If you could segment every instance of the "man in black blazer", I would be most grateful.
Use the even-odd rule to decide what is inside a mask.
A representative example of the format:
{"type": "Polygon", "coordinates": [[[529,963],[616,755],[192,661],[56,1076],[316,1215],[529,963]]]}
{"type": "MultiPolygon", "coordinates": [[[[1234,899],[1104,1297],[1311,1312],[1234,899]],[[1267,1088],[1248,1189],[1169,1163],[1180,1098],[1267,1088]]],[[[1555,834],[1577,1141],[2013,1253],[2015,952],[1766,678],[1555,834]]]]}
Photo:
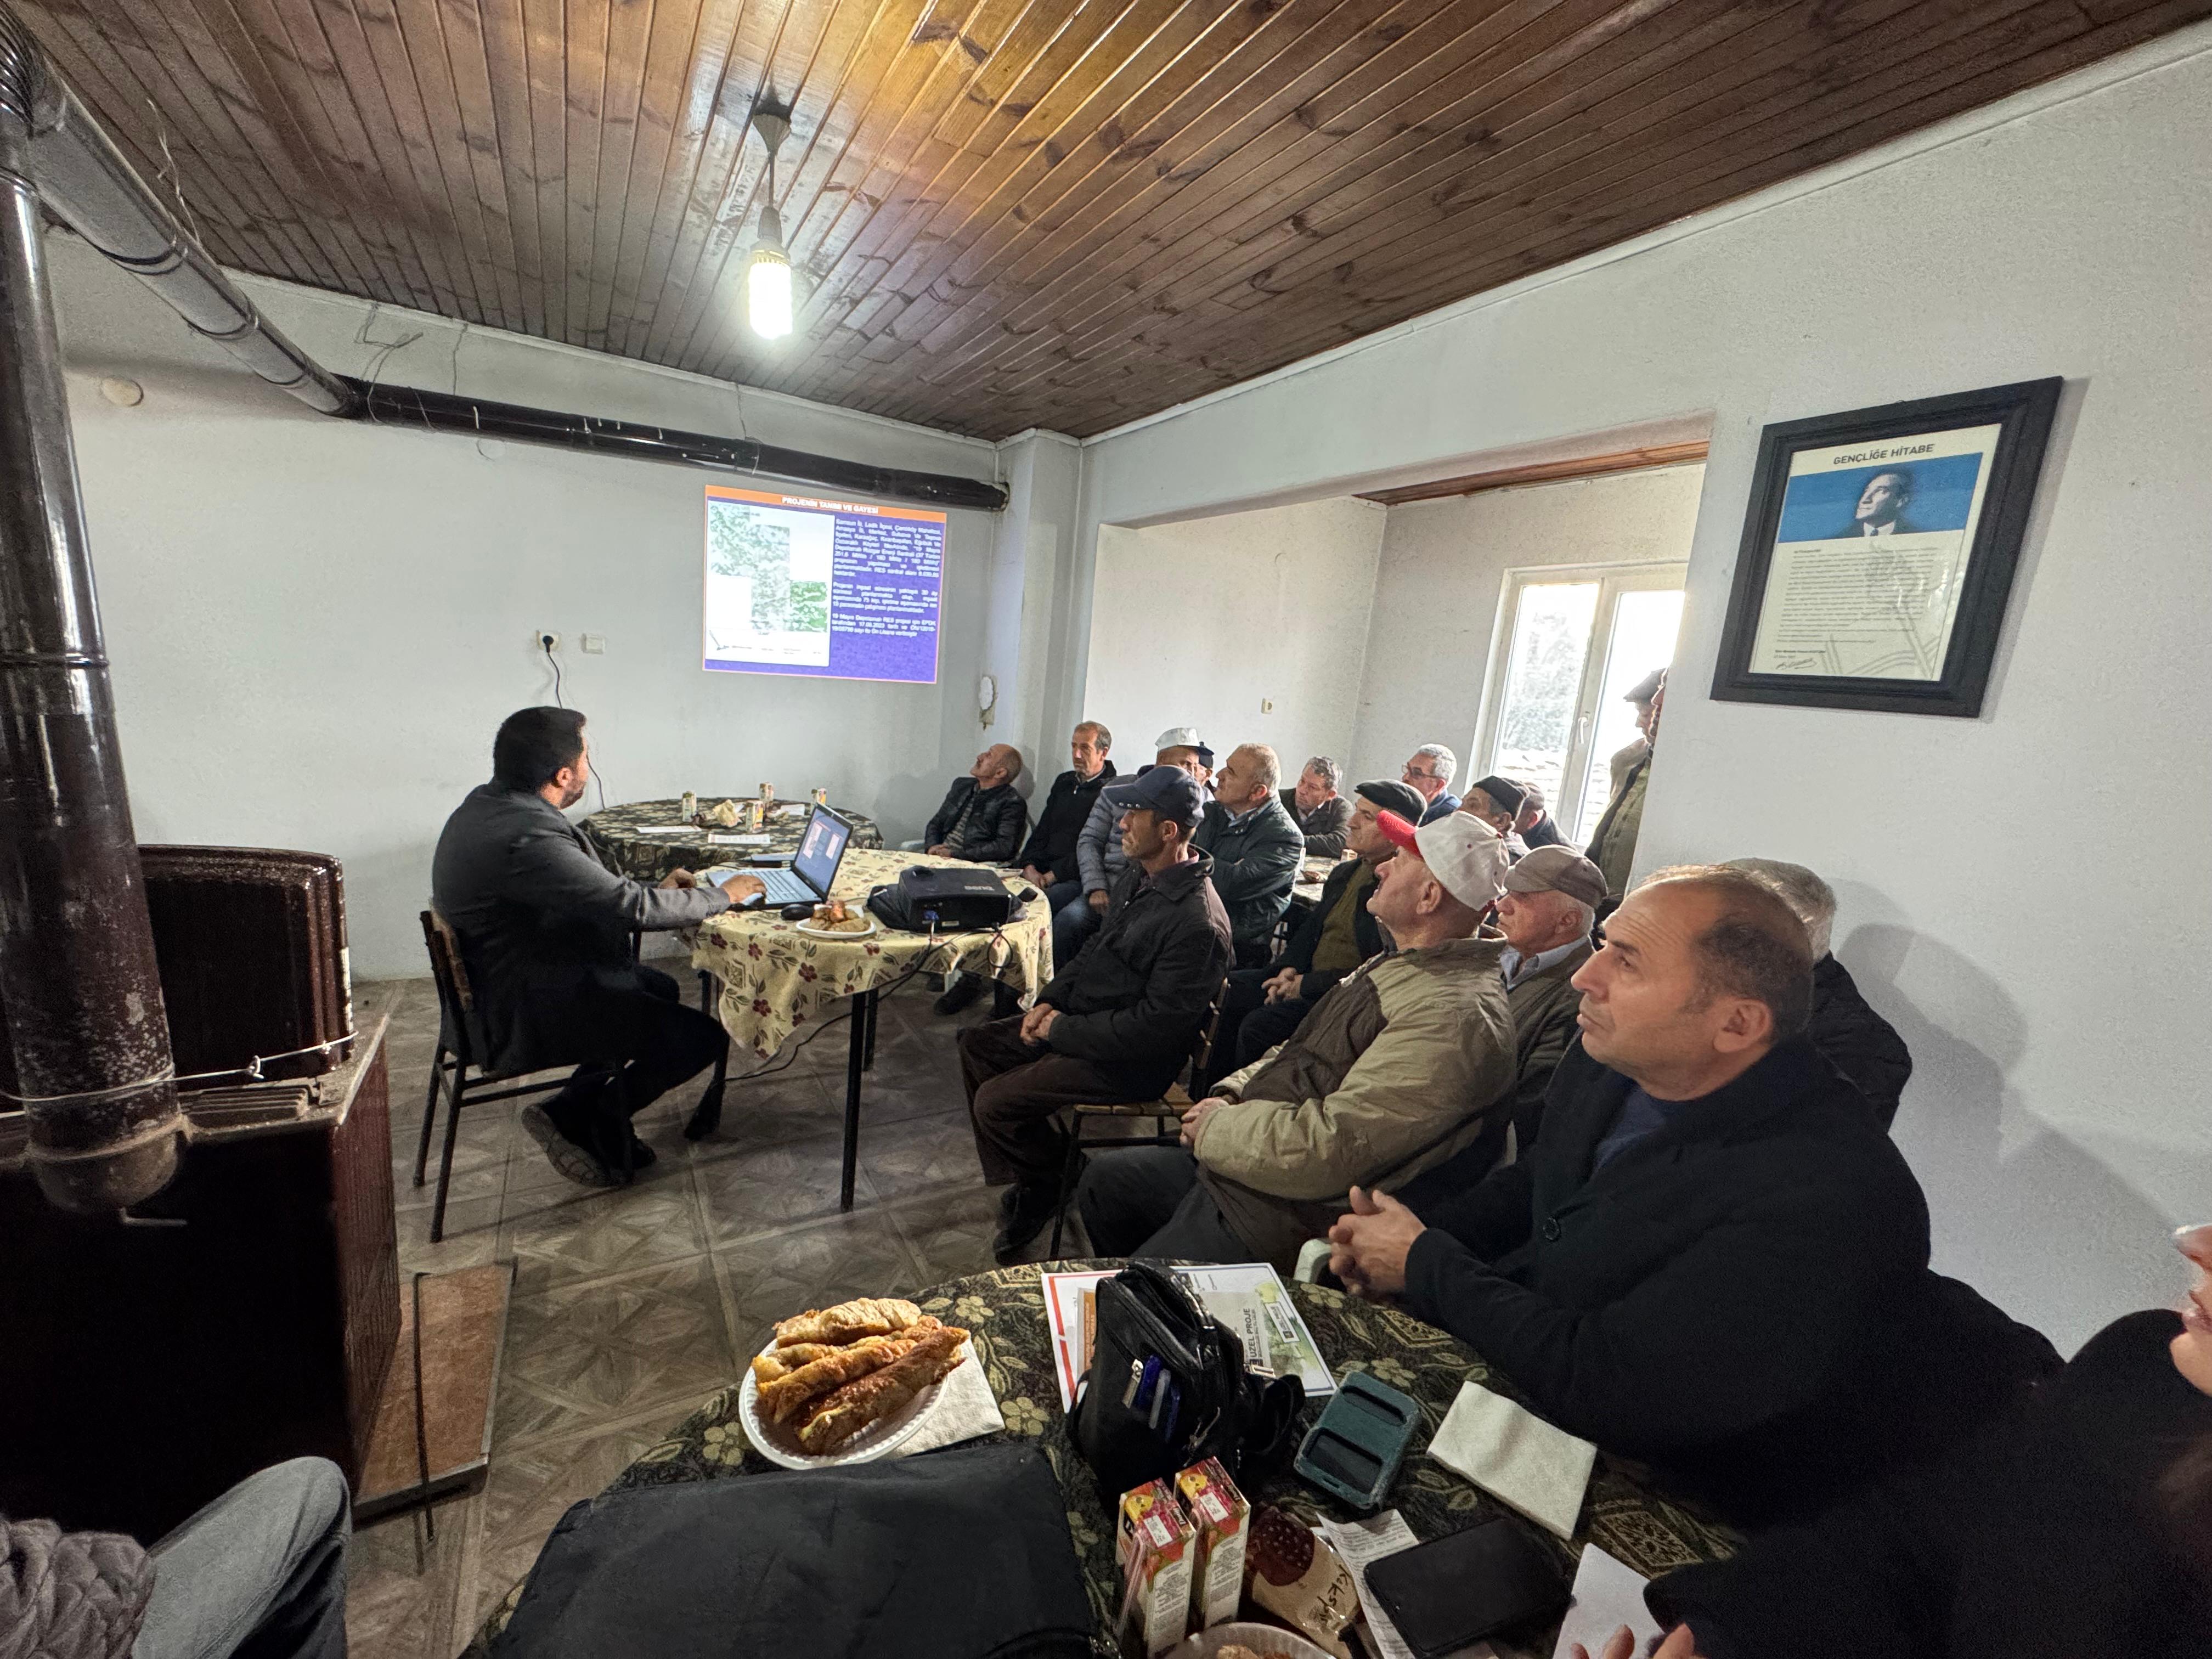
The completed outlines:
{"type": "Polygon", "coordinates": [[[1542,1135],[1529,1156],[1418,1215],[1388,1195],[1352,1192],[1352,1209],[1331,1232],[1333,1269],[1366,1295],[1402,1294],[1417,1316],[1444,1328],[1486,1356],[1541,1417],[1613,1452],[1655,1464],[1662,1483],[1748,1526],[1819,1510],[1898,1458],[1928,1455],[2014,1397],[2054,1354],[1964,1288],[1929,1274],[1927,1208],[1914,1176],[1856,1100],[1802,1039],[1813,988],[1805,931],[1777,896],[1739,872],[1699,867],[1653,877],[1610,918],[1604,945],[1576,975],[1582,1041],[1554,1073],[1542,1135]]]}
{"type": "Polygon", "coordinates": [[[507,1073],[574,1064],[578,1067],[559,1094],[523,1108],[520,1120],[560,1173],[586,1186],[618,1185],[654,1155],[630,1130],[634,1115],[725,1053],[727,1037],[717,1021],[682,1004],[675,980],[633,959],[635,933],[692,926],[763,890],[757,877],[735,875],[720,888],[701,885],[685,871],[652,888],[612,872],[563,812],[581,799],[591,776],[583,715],[569,709],[543,707],[520,711],[502,723],[494,744],[494,780],[473,790],[447,820],[433,857],[433,903],[457,935],[477,1006],[487,1064],[507,1073]]]}

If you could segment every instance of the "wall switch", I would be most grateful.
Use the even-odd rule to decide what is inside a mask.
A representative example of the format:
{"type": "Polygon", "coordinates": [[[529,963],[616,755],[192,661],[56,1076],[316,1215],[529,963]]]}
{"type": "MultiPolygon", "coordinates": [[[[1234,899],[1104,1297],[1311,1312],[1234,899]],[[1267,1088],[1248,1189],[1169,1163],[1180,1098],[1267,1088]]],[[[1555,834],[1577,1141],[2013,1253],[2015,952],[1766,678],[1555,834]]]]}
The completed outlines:
{"type": "Polygon", "coordinates": [[[1263,698],[1261,702],[1261,711],[1263,714],[1272,713],[1273,705],[1271,699],[1263,698]]]}
{"type": "Polygon", "coordinates": [[[604,654],[605,648],[605,636],[600,634],[586,633],[580,635],[580,648],[583,653],[588,654],[604,654]]]}
{"type": "Polygon", "coordinates": [[[532,635],[533,647],[542,652],[557,652],[561,649],[562,637],[558,633],[549,629],[540,629],[532,635]]]}

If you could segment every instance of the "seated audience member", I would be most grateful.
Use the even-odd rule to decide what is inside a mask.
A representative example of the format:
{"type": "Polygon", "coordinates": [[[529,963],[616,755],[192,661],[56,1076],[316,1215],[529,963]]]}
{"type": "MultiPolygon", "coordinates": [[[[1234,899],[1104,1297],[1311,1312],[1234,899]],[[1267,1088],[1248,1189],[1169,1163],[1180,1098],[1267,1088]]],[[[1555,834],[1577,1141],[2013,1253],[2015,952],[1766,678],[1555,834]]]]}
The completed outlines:
{"type": "Polygon", "coordinates": [[[122,1534],[63,1531],[52,1522],[0,1520],[0,1653],[15,1659],[344,1659],[347,1548],[350,1530],[350,1497],[343,1474],[326,1459],[309,1455],[269,1467],[238,1483],[148,1549],[122,1534]]]}
{"type": "Polygon", "coordinates": [[[1314,756],[1308,760],[1295,786],[1280,791],[1280,799],[1304,837],[1306,855],[1336,857],[1346,848],[1345,831],[1352,810],[1352,803],[1338,793],[1343,770],[1340,763],[1330,756],[1314,756]]]}
{"type": "Polygon", "coordinates": [[[1729,860],[1726,867],[1741,870],[1774,891],[1806,927],[1814,956],[1812,1012],[1807,1034],[1814,1048],[1862,1097],[1884,1131],[1890,1129],[1913,1065],[1906,1045],[1893,1027],[1868,1005],[1848,970],[1832,954],[1831,943],[1837,904],[1835,893],[1821,878],[1805,866],[1764,859],[1747,858],[1729,860]]]}
{"type": "Polygon", "coordinates": [[[1925,1474],[1894,1480],[1807,1524],[1767,1532],[1729,1561],[1678,1569],[1650,1585],[1645,1601],[1663,1621],[1686,1621],[1698,1653],[1717,1659],[2194,1659],[2212,1650],[2212,1225],[2183,1230],[2176,1240],[2197,1272],[2180,1310],[2131,1313],[2104,1328],[2021,1409],[1925,1474]]]}
{"type": "Polygon", "coordinates": [[[1556,822],[1548,813],[1547,799],[1541,789],[1534,783],[1522,783],[1522,804],[1516,819],[1515,830],[1526,847],[1532,850],[1540,847],[1565,844],[1565,839],[1556,822]]]}
{"type": "Polygon", "coordinates": [[[1929,1273],[1928,1212],[1911,1170],[1802,1036],[1811,998],[1811,958],[1802,927],[1771,892],[1738,872],[1695,867],[1661,872],[1636,889],[1608,922],[1604,943],[1575,976],[1583,1041],[1559,1065],[1534,1151],[1460,1195],[1417,1214],[1392,1197],[1358,1192],[1331,1234],[1333,1270],[1364,1294],[1403,1294],[1413,1312],[1460,1337],[1501,1370],[1540,1416],[1616,1454],[1651,1462],[1662,1486],[1709,1503],[1741,1526],[1813,1513],[1869,1481],[1887,1461],[1924,1457],[2019,1395],[2052,1359],[2048,1346],[1957,1285],[1929,1273]]]}
{"type": "Polygon", "coordinates": [[[1012,860],[1021,845],[1027,810],[1014,786],[1024,763],[1018,750],[1007,744],[994,744],[978,754],[969,774],[954,781],[939,808],[928,822],[923,837],[925,850],[933,855],[1000,865],[1012,860]]]}
{"type": "Polygon", "coordinates": [[[1296,824],[1277,796],[1280,765],[1273,750],[1265,744],[1245,744],[1232,751],[1216,780],[1216,795],[1193,839],[1193,848],[1212,858],[1212,882],[1231,919],[1236,958],[1241,967],[1265,962],[1303,861],[1303,842],[1296,824]]]}
{"type": "Polygon", "coordinates": [[[601,863],[589,840],[562,815],[583,797],[590,775],[584,716],[569,709],[537,707],[509,716],[495,738],[493,781],[473,790],[444,825],[433,860],[433,903],[458,936],[486,1042],[483,1063],[511,1074],[574,1063],[578,1068],[558,1094],[523,1106],[520,1120],[561,1175],[586,1186],[618,1185],[655,1156],[632,1132],[629,1121],[663,1093],[704,1069],[726,1051],[726,1036],[717,1020],[684,1006],[672,976],[632,959],[635,933],[693,926],[763,890],[757,877],[735,875],[716,890],[679,871],[653,888],[615,874],[601,863]]]}
{"type": "Polygon", "coordinates": [[[1643,750],[1624,771],[1618,763],[1634,746],[1615,756],[1616,778],[1613,792],[1588,847],[1587,854],[1606,876],[1609,896],[1624,894],[1633,864],[1644,798],[1665,693],[1665,672],[1660,672],[1639,720],[1644,730],[1643,750]]]}
{"type": "Polygon", "coordinates": [[[1515,831],[1515,825],[1523,799],[1521,787],[1493,774],[1468,787],[1457,811],[1474,816],[1487,824],[1501,837],[1510,860],[1518,860],[1528,849],[1515,831]]]}
{"type": "Polygon", "coordinates": [[[1392,1188],[1480,1144],[1502,1152],[1512,1102],[1513,1027],[1498,967],[1503,945],[1474,936],[1507,870],[1498,837],[1473,817],[1455,813],[1422,828],[1386,811],[1378,828],[1401,851],[1380,868],[1372,908],[1399,945],[1395,952],[1375,957],[1336,983],[1287,1042],[1221,1083],[1183,1113],[1182,1147],[1137,1147],[1103,1153],[1087,1170],[1078,1199],[1094,1254],[1225,1261],[1263,1259],[1290,1273],[1304,1243],[1327,1231],[1350,1187],[1392,1188]]]}
{"type": "MultiPolygon", "coordinates": [[[[1324,884],[1322,892],[1279,956],[1264,967],[1232,970],[1224,987],[1211,1064],[1213,1076],[1248,1066],[1276,1044],[1287,1039],[1326,992],[1358,964],[1389,947],[1389,941],[1370,910],[1378,871],[1399,849],[1378,828],[1377,812],[1387,810],[1417,823],[1425,803],[1404,784],[1382,781],[1358,785],[1358,801],[1346,833],[1355,858],[1340,862],[1324,884]]],[[[1194,1092],[1203,1093],[1211,1076],[1194,1079],[1194,1092]]]]}
{"type": "MultiPolygon", "coordinates": [[[[1068,963],[1103,918],[1112,888],[1126,866],[1120,838],[1121,812],[1101,799],[1095,801],[1078,837],[1077,859],[1083,894],[1055,908],[1054,922],[1054,963],[1068,963]]],[[[1182,726],[1163,732],[1156,743],[1155,765],[1173,765],[1185,770],[1200,787],[1201,801],[1209,799],[1214,755],[1194,727],[1182,726]]]]}
{"type": "Polygon", "coordinates": [[[1401,781],[1421,796],[1426,804],[1420,822],[1425,824],[1459,809],[1460,798],[1450,793],[1449,787],[1456,771],[1456,758],[1448,747],[1431,744],[1418,748],[1401,772],[1401,781]]]}
{"type": "Polygon", "coordinates": [[[1128,859],[1100,930],[1047,984],[1027,1014],[964,1029],[957,1041],[979,1154],[987,1183],[1012,1184],[1003,1200],[994,1254],[1006,1263],[1051,1220],[1066,1149],[1054,1115],[1071,1104],[1156,1099],[1180,1073],[1220,987],[1231,951],[1228,918],[1207,878],[1211,861],[1189,846],[1201,807],[1199,785],[1177,766],[1157,765],[1129,781],[1109,786],[1101,798],[1122,814],[1121,840],[1128,859]]]}

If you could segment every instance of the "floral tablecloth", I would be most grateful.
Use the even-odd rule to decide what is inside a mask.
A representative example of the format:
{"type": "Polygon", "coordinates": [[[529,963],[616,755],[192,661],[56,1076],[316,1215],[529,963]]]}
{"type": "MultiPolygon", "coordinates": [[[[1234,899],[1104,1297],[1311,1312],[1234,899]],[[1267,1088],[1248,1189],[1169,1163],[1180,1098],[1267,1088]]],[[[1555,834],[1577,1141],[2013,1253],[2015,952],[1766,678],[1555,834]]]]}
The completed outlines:
{"type": "MultiPolygon", "coordinates": [[[[1025,903],[1021,915],[999,929],[928,936],[883,927],[872,936],[849,940],[805,934],[775,909],[726,912],[702,924],[695,937],[692,964],[713,976],[717,990],[717,1014],[735,1042],[763,1060],[774,1056],[791,1036],[819,1019],[823,1005],[893,983],[911,973],[972,972],[1006,983],[1026,998],[1048,982],[1053,969],[1049,911],[1041,899],[1025,903]]],[[[872,888],[894,881],[900,871],[918,864],[958,866],[960,861],[913,852],[848,850],[831,895],[857,907],[872,888]]],[[[1018,875],[1008,875],[1006,883],[1016,893],[1028,884],[1018,875]]]]}
{"type": "MultiPolygon", "coordinates": [[[[762,832],[770,837],[767,846],[715,846],[708,841],[708,830],[698,830],[682,835],[645,834],[646,828],[682,823],[680,799],[624,803],[586,816],[579,823],[609,867],[635,880],[655,884],[678,868],[699,872],[720,864],[741,864],[748,855],[769,853],[787,856],[796,854],[812,802],[778,800],[762,832]]],[[[867,817],[833,805],[832,810],[854,827],[850,849],[880,848],[884,843],[879,827],[867,817]]],[[[743,809],[745,796],[708,793],[697,797],[703,808],[732,798],[743,809]]],[[[736,831],[715,830],[714,834],[749,833],[742,822],[736,831]]]]}
{"type": "MultiPolygon", "coordinates": [[[[967,1328],[1007,1424],[1004,1437],[1037,1439],[1059,1479],[1096,1619],[1094,1651],[1104,1659],[1116,1651],[1108,1634],[1120,1595],[1109,1518],[1088,1468],[1075,1453],[1060,1413],[1037,1267],[1024,1265],[956,1280],[915,1297],[925,1311],[967,1328]]],[[[1315,1285],[1294,1284],[1291,1292],[1335,1376],[1361,1368],[1416,1399],[1426,1423],[1387,1501],[1424,1541],[1463,1528],[1498,1510],[1493,1499],[1427,1456],[1426,1444],[1466,1380],[1512,1393],[1474,1352],[1443,1332],[1401,1313],[1315,1285]]],[[[1737,1535],[1639,1485],[1632,1470],[1601,1455],[1571,1547],[1517,1519],[1571,1570],[1584,1542],[1595,1542],[1647,1577],[1689,1563],[1724,1559],[1738,1546],[1737,1535]]],[[[773,1468],[747,1443],[738,1414],[738,1389],[733,1384],[642,1455],[610,1486],[610,1492],[681,1481],[757,1474],[773,1468]]],[[[1247,1494],[1307,1517],[1352,1518],[1285,1471],[1247,1494]]],[[[462,1659],[481,1659],[512,1609],[520,1587],[495,1612],[462,1659]]],[[[1547,1656],[1557,1634],[1553,1629],[1524,1654],[1547,1656]]],[[[1301,1431],[1318,1415],[1320,1402],[1308,1402],[1301,1431]]],[[[1498,1646],[1510,1659],[1523,1659],[1523,1651],[1498,1646]]],[[[1055,1267],[1109,1267],[1115,1264],[1070,1262],[1055,1267]]]]}

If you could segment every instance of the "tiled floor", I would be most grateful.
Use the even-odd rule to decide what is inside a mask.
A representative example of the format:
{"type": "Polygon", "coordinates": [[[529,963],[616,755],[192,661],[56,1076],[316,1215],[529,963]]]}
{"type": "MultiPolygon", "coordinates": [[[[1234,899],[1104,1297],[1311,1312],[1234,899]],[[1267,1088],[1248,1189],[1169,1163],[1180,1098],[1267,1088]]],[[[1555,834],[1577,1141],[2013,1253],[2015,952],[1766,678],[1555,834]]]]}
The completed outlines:
{"type": "Polygon", "coordinates": [[[719,1135],[695,1146],[680,1131],[701,1085],[680,1089],[636,1121],[659,1161],[626,1190],[587,1192],[555,1174],[503,1102],[468,1111],[460,1131],[443,1243],[428,1243],[432,1188],[411,1186],[413,1156],[436,1030],[435,999],[428,979],[357,986],[360,1018],[389,1014],[395,1179],[402,1272],[512,1261],[516,1267],[489,1479],[482,1494],[437,1506],[435,1544],[426,1543],[419,1517],[399,1516],[356,1535],[349,1601],[349,1631],[356,1659],[447,1659],[463,1646],[484,1612],[528,1570],[544,1537],[568,1504],[595,1492],[697,1402],[733,1380],[777,1318],[854,1295],[907,1291],[988,1267],[997,1200],[981,1183],[953,1048],[953,1028],[987,1017],[988,998],[956,1019],[935,1017],[921,981],[882,1005],[876,1068],[868,1078],[854,1208],[841,1215],[837,1194],[847,1042],[842,1024],[799,1053],[792,1068],[757,1083],[732,1079],[719,1135]]]}

